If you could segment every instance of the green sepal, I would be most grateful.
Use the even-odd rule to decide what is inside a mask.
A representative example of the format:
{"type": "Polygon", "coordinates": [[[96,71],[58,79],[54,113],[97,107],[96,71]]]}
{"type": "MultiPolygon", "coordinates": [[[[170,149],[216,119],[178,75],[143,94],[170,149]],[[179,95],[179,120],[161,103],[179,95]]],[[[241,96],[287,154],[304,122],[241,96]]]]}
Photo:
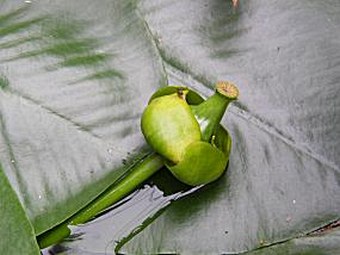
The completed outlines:
{"type": "Polygon", "coordinates": [[[197,141],[190,144],[186,149],[183,156],[181,161],[177,164],[172,166],[168,164],[166,164],[167,167],[172,173],[176,178],[189,185],[194,186],[209,183],[217,179],[223,173],[225,169],[227,164],[228,158],[225,153],[220,150],[212,145],[206,142],[201,141],[197,141]]]}
{"type": "Polygon", "coordinates": [[[141,125],[142,131],[149,145],[158,153],[166,159],[171,161],[174,163],[178,163],[181,159],[186,147],[193,142],[201,140],[201,134],[199,125],[192,112],[190,107],[185,100],[185,97],[188,91],[184,89],[180,88],[175,93],[158,97],[151,101],[144,111],[142,116],[141,125]]]}
{"type": "Polygon", "coordinates": [[[231,138],[227,130],[220,125],[216,131],[216,132],[211,141],[212,145],[216,147],[220,150],[225,154],[225,156],[229,158],[230,152],[231,152],[232,142],[231,138]]]}

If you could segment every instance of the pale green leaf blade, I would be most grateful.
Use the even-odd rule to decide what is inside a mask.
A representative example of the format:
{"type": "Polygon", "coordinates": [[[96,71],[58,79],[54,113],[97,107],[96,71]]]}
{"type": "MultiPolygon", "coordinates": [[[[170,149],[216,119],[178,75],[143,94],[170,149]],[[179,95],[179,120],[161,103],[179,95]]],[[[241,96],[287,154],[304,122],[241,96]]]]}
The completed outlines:
{"type": "Polygon", "coordinates": [[[75,213],[126,172],[133,163],[129,158],[144,153],[140,151],[145,144],[139,126],[141,112],[148,100],[148,96],[161,85],[165,83],[163,68],[144,22],[138,15],[133,1],[106,1],[99,4],[92,1],[83,2],[65,1],[52,2],[46,1],[33,2],[13,1],[3,1],[1,7],[0,22],[0,75],[1,79],[0,98],[1,131],[0,136],[0,158],[4,171],[17,194],[34,226],[37,234],[42,233],[75,213]]]}
{"type": "Polygon", "coordinates": [[[0,166],[0,215],[1,219],[0,224],[0,233],[1,237],[0,246],[0,254],[7,255],[24,254],[31,255],[35,255],[40,254],[38,245],[37,245],[33,228],[30,223],[15,193],[11,187],[6,177],[3,172],[1,165],[0,166]]]}
{"type": "Polygon", "coordinates": [[[190,196],[174,203],[157,219],[124,245],[120,252],[129,254],[139,251],[147,253],[210,254],[239,253],[286,240],[308,233],[339,218],[340,205],[339,132],[339,68],[340,36],[338,28],[340,7],[338,1],[317,2],[307,1],[276,1],[272,2],[258,0],[254,1],[239,1],[238,7],[232,7],[231,1],[142,1],[140,7],[153,35],[172,82],[178,84],[189,84],[205,95],[210,95],[213,83],[218,80],[230,80],[238,84],[240,91],[240,100],[232,106],[222,124],[228,128],[233,139],[233,145],[227,174],[221,180],[190,196]]]}

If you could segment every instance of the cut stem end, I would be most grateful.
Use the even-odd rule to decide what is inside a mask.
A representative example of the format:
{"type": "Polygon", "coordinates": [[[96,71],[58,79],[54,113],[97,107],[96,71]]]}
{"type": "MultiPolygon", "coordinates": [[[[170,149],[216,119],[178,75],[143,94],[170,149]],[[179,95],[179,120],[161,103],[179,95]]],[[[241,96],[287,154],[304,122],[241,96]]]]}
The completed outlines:
{"type": "Polygon", "coordinates": [[[239,91],[237,87],[232,83],[228,81],[218,81],[216,84],[216,88],[217,92],[231,100],[236,100],[239,95],[239,91]]]}

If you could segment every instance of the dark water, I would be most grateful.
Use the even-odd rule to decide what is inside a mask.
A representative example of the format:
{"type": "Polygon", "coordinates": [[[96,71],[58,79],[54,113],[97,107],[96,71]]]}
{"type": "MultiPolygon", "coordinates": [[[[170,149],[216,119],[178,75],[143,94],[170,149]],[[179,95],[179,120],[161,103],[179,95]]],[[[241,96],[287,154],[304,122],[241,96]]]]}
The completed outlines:
{"type": "Polygon", "coordinates": [[[141,188],[137,190],[116,204],[88,223],[78,226],[70,226],[71,231],[71,235],[67,238],[62,243],[43,249],[41,253],[45,255],[52,254],[111,254],[118,247],[122,245],[145,227],[152,221],[161,214],[163,210],[172,203],[185,196],[191,195],[203,187],[189,187],[179,182],[168,173],[166,169],[162,169],[157,173],[141,188]]]}

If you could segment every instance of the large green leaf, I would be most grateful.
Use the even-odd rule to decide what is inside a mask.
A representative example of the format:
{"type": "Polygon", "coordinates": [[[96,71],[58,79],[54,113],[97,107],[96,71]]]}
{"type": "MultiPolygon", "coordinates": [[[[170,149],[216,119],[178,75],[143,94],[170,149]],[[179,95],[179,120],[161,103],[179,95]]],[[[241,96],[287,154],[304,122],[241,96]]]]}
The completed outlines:
{"type": "Polygon", "coordinates": [[[158,44],[159,51],[167,65],[167,71],[174,77],[174,81],[189,83],[203,93],[215,79],[230,79],[239,84],[241,95],[240,101],[232,107],[223,124],[228,127],[234,142],[227,174],[218,182],[173,204],[158,218],[123,247],[122,251],[130,254],[140,251],[147,253],[214,254],[242,252],[295,237],[309,232],[338,218],[340,210],[339,131],[340,118],[339,114],[340,78],[339,70],[340,48],[339,18],[340,8],[338,1],[259,1],[240,1],[240,6],[234,9],[225,1],[143,1],[140,8],[158,44]]]}
{"type": "Polygon", "coordinates": [[[15,193],[12,189],[6,177],[3,172],[1,165],[0,166],[0,215],[1,219],[0,224],[0,233],[1,237],[0,246],[0,254],[21,254],[34,255],[39,254],[39,248],[35,241],[35,237],[33,228],[30,223],[15,193]]]}
{"type": "MultiPolygon", "coordinates": [[[[320,233],[314,233],[310,235],[298,237],[284,242],[262,247],[249,252],[241,253],[245,255],[334,255],[340,253],[340,228],[336,229],[325,230],[320,233]]],[[[112,215],[99,224],[92,224],[92,228],[89,226],[85,227],[88,234],[83,236],[84,238],[79,238],[68,243],[64,243],[63,246],[57,246],[50,250],[58,254],[61,250],[65,252],[60,254],[82,255],[105,254],[110,253],[114,244],[109,237],[108,232],[102,231],[104,229],[108,230],[109,229],[102,226],[109,223],[118,227],[127,223],[126,221],[122,222],[118,221],[125,217],[112,217],[112,215]],[[100,229],[96,228],[100,225],[100,229]]],[[[139,207],[138,205],[143,195],[137,195],[133,205],[131,208],[124,208],[124,211],[134,210],[139,207]]],[[[150,205],[145,198],[144,204],[147,209],[150,205]]],[[[116,230],[112,236],[117,237],[118,230],[116,230]]],[[[138,219],[139,214],[135,212],[135,219],[138,219]]],[[[212,254],[211,252],[202,254],[212,254]]],[[[143,254],[143,250],[139,253],[143,254]]],[[[229,253],[233,255],[237,253],[229,253]]]]}
{"type": "Polygon", "coordinates": [[[132,199],[112,213],[113,226],[99,220],[87,225],[89,233],[73,243],[82,242],[81,254],[91,253],[92,244],[100,243],[93,252],[107,252],[107,241],[114,248],[114,241],[129,235],[118,247],[122,253],[157,253],[214,254],[243,252],[290,239],[305,234],[338,218],[340,209],[339,130],[339,83],[340,35],[337,28],[340,24],[340,1],[269,1],[259,0],[239,1],[238,7],[232,7],[231,1],[221,0],[205,1],[171,0],[122,1],[42,1],[25,4],[20,1],[2,1],[0,13],[0,112],[1,116],[0,161],[8,178],[30,217],[37,233],[43,232],[73,214],[126,172],[133,163],[122,164],[129,152],[138,155],[144,143],[139,130],[140,114],[149,97],[157,87],[165,84],[163,65],[171,83],[183,84],[195,89],[206,96],[212,94],[212,84],[219,79],[233,80],[240,87],[241,95],[239,102],[233,105],[222,124],[228,127],[234,140],[228,171],[220,180],[172,204],[157,218],[147,219],[174,199],[183,196],[175,192],[167,197],[154,186],[140,190],[141,200],[132,199]],[[93,229],[105,234],[105,242],[99,242],[97,233],[93,229]],[[130,235],[131,230],[145,220],[144,224],[130,235]],[[114,222],[122,223],[121,228],[116,228],[114,222]],[[134,208],[130,213],[123,208],[134,208]]]}
{"type": "Polygon", "coordinates": [[[0,79],[0,112],[1,116],[0,143],[0,158],[4,171],[26,210],[37,234],[41,233],[57,224],[77,211],[123,174],[132,165],[130,153],[137,154],[144,143],[139,127],[140,115],[151,93],[165,82],[162,66],[144,23],[135,12],[133,1],[103,1],[99,4],[92,1],[78,3],[74,1],[60,1],[53,3],[46,1],[27,3],[20,1],[2,1],[0,20],[0,79]]]}

